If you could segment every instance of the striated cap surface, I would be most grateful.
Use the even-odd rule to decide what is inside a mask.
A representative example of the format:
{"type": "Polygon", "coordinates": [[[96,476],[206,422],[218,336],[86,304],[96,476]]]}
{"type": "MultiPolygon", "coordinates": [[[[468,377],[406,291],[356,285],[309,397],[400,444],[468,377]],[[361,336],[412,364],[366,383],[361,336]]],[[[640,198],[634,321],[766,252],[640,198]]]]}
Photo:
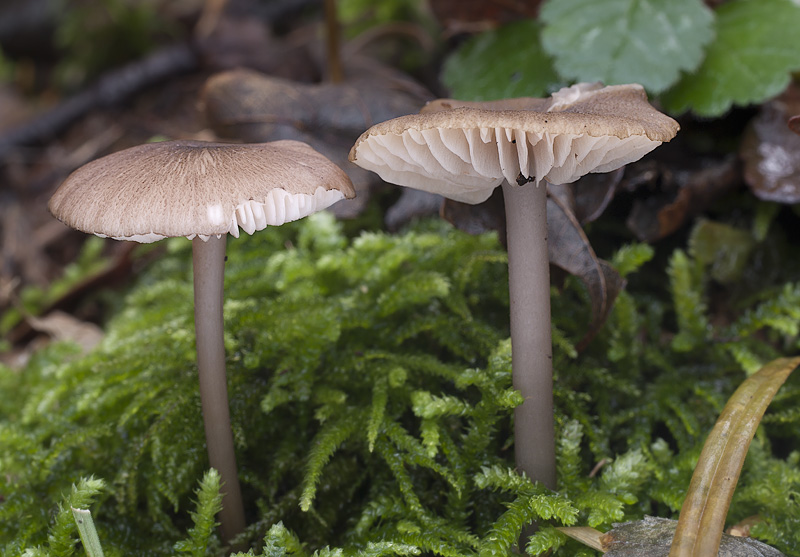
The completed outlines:
{"type": "Polygon", "coordinates": [[[677,122],[653,108],[648,102],[643,88],[635,84],[604,87],[597,83],[582,83],[560,90],[547,99],[523,98],[478,103],[444,99],[431,102],[418,114],[405,116],[377,124],[362,134],[350,151],[350,160],[362,167],[377,173],[386,181],[435,193],[466,203],[480,203],[489,197],[493,189],[505,180],[513,185],[546,180],[555,184],[571,183],[589,172],[607,172],[639,159],[657,146],[675,136],[679,128],[677,122]]]}
{"type": "Polygon", "coordinates": [[[147,243],[167,237],[207,237],[229,233],[238,238],[240,228],[251,234],[270,225],[280,225],[324,209],[343,198],[351,198],[355,195],[351,181],[340,168],[305,143],[289,140],[258,144],[230,144],[195,141],[173,141],[145,144],[111,154],[84,165],[69,176],[53,195],[48,206],[52,214],[70,227],[101,236],[147,243]]]}

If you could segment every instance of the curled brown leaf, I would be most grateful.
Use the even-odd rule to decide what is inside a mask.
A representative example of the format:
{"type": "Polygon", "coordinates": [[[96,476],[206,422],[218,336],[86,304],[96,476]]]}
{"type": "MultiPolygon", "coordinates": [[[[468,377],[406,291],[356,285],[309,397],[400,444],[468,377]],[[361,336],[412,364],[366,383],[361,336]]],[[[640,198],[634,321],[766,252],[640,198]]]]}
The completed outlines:
{"type": "Polygon", "coordinates": [[[800,93],[783,97],[764,104],[744,135],[740,149],[741,156],[744,161],[744,179],[755,196],[762,200],[788,204],[800,203],[800,135],[800,121],[793,122],[789,116],[800,110],[800,93]],[[794,124],[798,130],[793,129],[794,124]]]}
{"type": "Polygon", "coordinates": [[[790,130],[799,135],[800,135],[800,115],[795,115],[790,118],[787,123],[790,130]]]}
{"type": "Polygon", "coordinates": [[[670,235],[682,227],[694,216],[700,213],[723,195],[741,185],[738,161],[733,155],[724,158],[702,160],[699,167],[686,170],[673,168],[651,161],[630,165],[624,181],[625,185],[629,190],[649,187],[653,190],[635,201],[632,209],[625,223],[640,241],[653,242],[670,235]]]}
{"type": "Polygon", "coordinates": [[[548,225],[548,247],[550,262],[580,279],[589,292],[591,301],[591,318],[584,336],[577,346],[577,350],[582,350],[598,332],[607,319],[613,307],[614,302],[625,285],[625,281],[610,264],[597,257],[587,237],[575,215],[563,200],[555,196],[549,196],[547,205],[548,225]]]}

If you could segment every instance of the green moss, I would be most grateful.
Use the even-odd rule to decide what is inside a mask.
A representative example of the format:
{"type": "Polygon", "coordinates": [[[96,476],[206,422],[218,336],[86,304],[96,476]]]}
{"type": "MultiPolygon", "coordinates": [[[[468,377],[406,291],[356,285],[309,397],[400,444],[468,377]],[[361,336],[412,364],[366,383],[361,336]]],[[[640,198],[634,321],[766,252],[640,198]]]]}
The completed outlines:
{"type": "MultiPolygon", "coordinates": [[[[673,254],[668,298],[630,290],[622,295],[607,326],[583,354],[573,348],[590,310],[577,280],[554,292],[556,394],[559,447],[559,493],[550,493],[513,471],[511,419],[520,396],[511,387],[506,260],[493,235],[470,237],[440,223],[424,223],[399,236],[367,232],[349,241],[333,218],[321,216],[229,242],[225,310],[229,390],[237,454],[248,516],[248,555],[447,555],[506,554],[527,521],[538,520],[543,527],[530,542],[530,551],[557,548],[556,555],[589,555],[552,527],[565,524],[590,524],[603,530],[618,520],[676,513],[703,439],[728,395],[745,376],[744,352],[756,360],[799,349],[795,320],[797,284],[780,285],[778,298],[756,296],[725,324],[712,323],[707,313],[708,266],[685,251],[673,254]]],[[[219,487],[208,473],[196,377],[189,241],[167,241],[167,254],[138,280],[95,351],[83,357],[71,345],[53,344],[35,354],[25,370],[0,369],[0,554],[50,554],[57,537],[60,556],[81,554],[57,511],[73,488],[91,476],[104,480],[90,496],[97,530],[108,555],[220,555],[213,518],[219,487]]],[[[753,465],[747,467],[730,516],[736,520],[757,512],[766,518],[758,531],[789,555],[800,550],[800,539],[791,526],[797,507],[774,500],[775,485],[796,491],[797,437],[787,433],[797,426],[800,390],[791,382],[779,397],[753,465]],[[787,452],[772,454],[769,434],[779,433],[787,452]]],[[[628,245],[612,259],[630,277],[653,256],[649,247],[628,245]]]]}

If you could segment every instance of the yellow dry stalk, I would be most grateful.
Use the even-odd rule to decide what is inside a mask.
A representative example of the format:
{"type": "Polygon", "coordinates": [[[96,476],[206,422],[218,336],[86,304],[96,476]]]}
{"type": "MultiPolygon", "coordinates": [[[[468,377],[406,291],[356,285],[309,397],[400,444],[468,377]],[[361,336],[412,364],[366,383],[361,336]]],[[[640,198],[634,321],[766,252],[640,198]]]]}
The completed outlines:
{"type": "Polygon", "coordinates": [[[743,382],[727,403],[707,439],[694,472],[686,498],[682,507],[675,536],[668,557],[716,557],[718,552],[727,513],[748,449],[763,415],[777,391],[794,369],[800,365],[800,357],[775,359],[743,382]]]}

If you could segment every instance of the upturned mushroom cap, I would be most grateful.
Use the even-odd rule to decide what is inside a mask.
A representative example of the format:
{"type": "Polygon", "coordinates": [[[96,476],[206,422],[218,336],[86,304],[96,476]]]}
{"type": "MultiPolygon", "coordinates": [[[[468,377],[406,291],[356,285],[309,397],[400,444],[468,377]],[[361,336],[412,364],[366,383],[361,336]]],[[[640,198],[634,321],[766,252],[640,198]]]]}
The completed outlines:
{"type": "Polygon", "coordinates": [[[653,108],[648,102],[643,88],[637,84],[603,87],[598,83],[581,83],[556,92],[549,99],[525,98],[479,103],[443,99],[431,102],[418,114],[404,116],[375,125],[361,135],[349,153],[350,160],[363,168],[374,171],[386,181],[440,194],[455,200],[474,204],[487,200],[494,188],[506,180],[513,185],[546,180],[555,184],[571,183],[589,172],[608,172],[638,159],[675,135],[679,128],[677,122],[653,108]]]}
{"type": "Polygon", "coordinates": [[[230,234],[238,238],[240,227],[250,234],[269,225],[281,225],[321,210],[344,198],[351,198],[355,195],[351,181],[340,168],[305,143],[287,140],[258,144],[229,144],[194,141],[173,141],[145,144],[117,152],[89,163],[72,173],[57,190],[47,205],[52,214],[70,227],[100,236],[148,243],[167,237],[207,238],[212,235],[230,234]]]}

